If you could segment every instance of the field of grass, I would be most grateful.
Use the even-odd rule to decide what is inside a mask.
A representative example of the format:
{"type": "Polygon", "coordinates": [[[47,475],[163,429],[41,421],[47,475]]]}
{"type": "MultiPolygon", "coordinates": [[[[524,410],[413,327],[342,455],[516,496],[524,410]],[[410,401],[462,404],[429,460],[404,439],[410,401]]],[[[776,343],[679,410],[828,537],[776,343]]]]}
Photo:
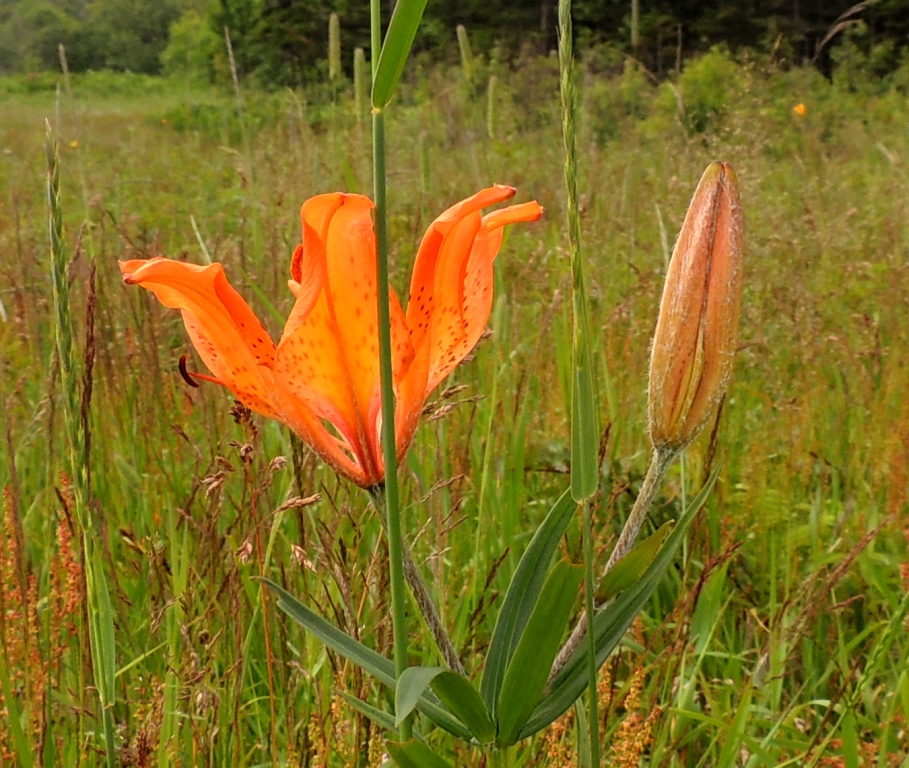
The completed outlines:
{"type": "MultiPolygon", "coordinates": [[[[350,90],[239,94],[186,90],[180,83],[100,74],[0,81],[0,375],[2,398],[0,569],[0,765],[101,765],[101,729],[88,649],[83,574],[66,476],[58,363],[55,359],[43,146],[45,117],[57,130],[76,347],[90,366],[91,497],[115,618],[117,661],[115,721],[123,766],[379,766],[383,734],[349,706],[342,692],[382,705],[389,694],[288,621],[252,577],[266,574],[347,631],[389,656],[391,644],[384,538],[365,495],[305,453],[296,455],[284,427],[232,412],[229,394],[213,384],[190,390],[176,370],[180,354],[194,354],[178,314],[121,281],[117,261],[158,255],[219,262],[277,339],[293,299],[285,284],[304,199],[324,191],[371,192],[369,119],[357,119],[350,90]],[[87,309],[93,309],[93,339],[86,345],[87,309]]],[[[595,504],[595,541],[605,560],[647,467],[650,448],[644,426],[648,354],[668,253],[699,175],[711,159],[728,160],[738,172],[746,221],[746,278],[736,375],[716,431],[691,447],[664,487],[652,523],[671,519],[719,462],[720,478],[676,564],[601,675],[604,757],[613,766],[909,766],[909,568],[906,564],[909,529],[909,104],[904,81],[872,82],[846,66],[832,84],[811,72],[713,54],[690,65],[673,87],[653,85],[632,66],[615,72],[588,59],[581,82],[580,150],[583,236],[596,341],[603,436],[602,478],[595,504]]],[[[529,57],[497,73],[491,122],[484,77],[467,84],[459,71],[423,65],[407,81],[389,118],[389,197],[393,284],[405,296],[410,266],[424,229],[445,207],[494,182],[511,184],[547,209],[542,222],[510,231],[498,260],[491,333],[435,396],[402,470],[405,532],[469,670],[481,661],[506,584],[532,531],[567,483],[571,316],[556,63],[529,57]]],[[[575,722],[570,715],[516,751],[519,766],[577,765],[575,722]]],[[[479,754],[433,733],[428,741],[460,766],[479,765],[479,754]]],[[[412,616],[412,660],[436,664],[419,622],[412,616]]],[[[580,560],[580,520],[562,546],[580,560]]]]}

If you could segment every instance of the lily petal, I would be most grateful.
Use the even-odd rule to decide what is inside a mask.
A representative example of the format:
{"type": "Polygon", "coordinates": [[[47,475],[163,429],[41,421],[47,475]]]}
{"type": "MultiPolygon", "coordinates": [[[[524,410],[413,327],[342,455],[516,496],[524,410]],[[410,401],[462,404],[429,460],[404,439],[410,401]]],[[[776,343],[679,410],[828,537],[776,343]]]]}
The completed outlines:
{"type": "MultiPolygon", "coordinates": [[[[302,207],[303,245],[294,253],[291,287],[298,299],[279,342],[275,365],[276,374],[286,387],[309,406],[314,413],[332,424],[348,443],[347,449],[362,471],[378,480],[384,474],[378,435],[378,421],[381,404],[377,340],[378,336],[375,238],[372,223],[373,202],[362,195],[331,194],[312,198],[302,207]]],[[[399,302],[392,292],[391,299],[393,363],[396,379],[400,380],[414,355],[399,302]]]]}
{"type": "Polygon", "coordinates": [[[432,223],[423,239],[415,261],[407,312],[407,322],[414,350],[414,358],[405,377],[398,386],[397,434],[399,454],[404,454],[412,439],[426,398],[475,346],[487,324],[492,304],[493,282],[492,264],[502,243],[502,227],[509,223],[537,220],[542,214],[542,208],[535,202],[511,206],[481,217],[481,208],[510,198],[516,193],[512,187],[498,185],[483,190],[448,209],[432,223]]]}
{"type": "Polygon", "coordinates": [[[415,350],[419,351],[424,345],[429,347],[424,398],[454,369],[475,346],[486,326],[492,306],[493,279],[492,266],[502,242],[502,227],[509,223],[537,220],[542,214],[542,208],[534,202],[509,207],[481,217],[480,208],[510,198],[516,193],[513,188],[498,185],[482,191],[446,211],[431,226],[423,240],[415,262],[407,318],[415,350]]]}
{"type": "Polygon", "coordinates": [[[217,380],[225,386],[243,403],[252,409],[272,418],[280,418],[280,412],[271,399],[271,370],[275,356],[275,345],[253,311],[227,280],[222,265],[197,266],[158,257],[150,260],[133,260],[119,263],[125,283],[141,285],[152,291],[165,306],[181,310],[187,331],[199,355],[217,380]]]}

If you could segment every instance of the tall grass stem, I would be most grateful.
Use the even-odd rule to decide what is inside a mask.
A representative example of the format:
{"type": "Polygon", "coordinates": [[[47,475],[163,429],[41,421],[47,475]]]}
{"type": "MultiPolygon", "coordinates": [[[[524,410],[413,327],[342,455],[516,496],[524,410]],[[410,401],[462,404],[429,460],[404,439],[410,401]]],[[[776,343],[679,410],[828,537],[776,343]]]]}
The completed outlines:
{"type": "MultiPolygon", "coordinates": [[[[597,680],[596,644],[594,633],[588,632],[587,664],[589,709],[589,765],[593,768],[600,768],[599,722],[597,680]]],[[[595,551],[593,543],[592,518],[592,504],[588,501],[582,503],[583,511],[583,542],[585,573],[585,608],[587,615],[593,615],[595,610],[595,588],[594,567],[595,551]]]]}
{"type": "Polygon", "coordinates": [[[468,34],[466,28],[462,23],[456,26],[456,33],[461,57],[462,69],[465,81],[469,85],[473,84],[474,77],[474,62],[468,34]]]}
{"type": "MultiPolygon", "coordinates": [[[[583,545],[585,569],[585,614],[593,616],[595,601],[594,552],[590,498],[596,493],[599,478],[598,457],[598,423],[591,355],[581,240],[578,183],[576,97],[574,80],[571,0],[560,0],[558,8],[560,84],[564,170],[567,205],[567,220],[571,260],[573,315],[571,440],[571,492],[582,513],[583,545]]],[[[600,768],[599,750],[596,645],[593,633],[588,633],[587,665],[590,733],[588,761],[591,768],[600,768]]]]}
{"type": "Polygon", "coordinates": [[[489,77],[487,91],[487,134],[489,139],[494,139],[496,135],[496,107],[498,95],[498,77],[494,74],[489,77]]]}
{"type": "Polygon", "coordinates": [[[369,76],[366,67],[365,53],[363,48],[359,47],[354,49],[353,71],[354,81],[354,93],[356,120],[358,125],[362,123],[367,111],[367,107],[369,84],[369,76]]]}
{"type": "Polygon", "coordinates": [[[47,192],[49,220],[50,261],[53,295],[56,345],[63,398],[64,425],[74,513],[82,539],[87,602],[89,641],[95,687],[98,693],[107,767],[116,766],[116,748],[113,715],[115,695],[115,640],[112,607],[99,544],[89,510],[89,463],[87,430],[89,401],[80,397],[78,390],[77,364],[74,343],[65,242],[63,232],[58,143],[47,120],[45,126],[45,150],[47,165],[47,192]]]}
{"type": "Polygon", "coordinates": [[[596,492],[599,478],[598,458],[599,440],[599,422],[591,353],[586,290],[581,242],[579,199],[578,195],[577,114],[574,75],[570,0],[559,0],[559,56],[564,175],[566,193],[567,223],[571,264],[573,320],[572,345],[571,436],[571,492],[575,502],[580,502],[591,497],[596,492]]]}

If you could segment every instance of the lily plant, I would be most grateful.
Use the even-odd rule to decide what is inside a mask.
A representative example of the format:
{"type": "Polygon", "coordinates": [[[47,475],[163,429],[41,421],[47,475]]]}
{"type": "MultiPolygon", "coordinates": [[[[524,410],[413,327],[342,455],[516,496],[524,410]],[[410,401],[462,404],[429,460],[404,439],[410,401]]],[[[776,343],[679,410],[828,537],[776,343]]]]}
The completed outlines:
{"type": "MultiPolygon", "coordinates": [[[[164,258],[122,262],[123,281],[148,289],[166,306],[182,311],[187,333],[208,373],[182,371],[191,385],[200,380],[222,385],[251,410],[287,425],[341,476],[365,489],[380,512],[389,540],[395,656],[389,659],[338,629],[279,585],[269,582],[281,609],[329,647],[394,691],[394,710],[347,696],[349,704],[398,736],[387,741],[388,753],[401,768],[444,768],[450,764],[427,746],[425,729],[412,730],[415,712],[451,735],[484,749],[491,764],[507,765],[511,747],[549,725],[595,686],[597,673],[660,582],[717,477],[716,471],[678,518],[636,543],[669,464],[717,413],[731,374],[742,285],[743,226],[737,179],[728,163],[711,163],[698,185],[669,265],[652,352],[648,429],[653,445],[653,461],[632,512],[601,575],[595,579],[589,501],[597,487],[595,388],[591,368],[577,198],[569,1],[560,0],[563,124],[575,319],[571,483],[535,531],[509,584],[479,674],[466,671],[437,613],[431,594],[403,544],[397,498],[397,466],[412,442],[426,399],[474,348],[488,324],[493,298],[493,269],[507,225],[537,221],[544,211],[535,200],[483,212],[514,197],[513,187],[493,185],[451,206],[430,225],[416,253],[406,308],[388,286],[385,193],[385,115],[422,15],[425,0],[398,0],[383,44],[378,3],[373,0],[373,86],[375,198],[337,192],[311,197],[301,208],[302,237],[291,258],[288,285],[295,300],[279,341],[274,342],[218,264],[199,266],[164,258]],[[404,576],[441,651],[444,666],[410,666],[402,587],[404,576]],[[584,510],[585,564],[558,557],[562,537],[579,510],[584,510]],[[578,595],[584,581],[585,603],[579,611],[578,595]]],[[[590,764],[599,764],[595,695],[591,695],[590,764]]]]}

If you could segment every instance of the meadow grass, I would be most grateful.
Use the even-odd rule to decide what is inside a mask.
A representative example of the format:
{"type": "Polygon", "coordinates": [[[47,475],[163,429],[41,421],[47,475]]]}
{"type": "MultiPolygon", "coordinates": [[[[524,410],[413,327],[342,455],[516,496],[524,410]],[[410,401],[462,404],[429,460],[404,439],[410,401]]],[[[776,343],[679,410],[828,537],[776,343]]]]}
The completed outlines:
{"type": "MultiPolygon", "coordinates": [[[[114,609],[117,647],[117,736],[124,765],[380,765],[382,733],[344,702],[345,693],[385,707],[389,695],[277,613],[252,576],[273,578],[349,633],[391,655],[384,539],[364,494],[294,447],[285,429],[242,412],[216,385],[189,390],[177,372],[178,357],[192,351],[179,316],[121,282],[116,260],[162,255],[222,263],[276,339],[293,299],[285,284],[303,199],[323,191],[371,192],[370,134],[356,115],[352,88],[241,95],[187,89],[182,83],[100,74],[79,77],[55,94],[56,78],[8,80],[0,90],[0,246],[4,523],[0,528],[0,638],[2,642],[0,765],[98,765],[103,738],[92,681],[81,571],[67,476],[51,302],[42,120],[50,118],[60,142],[61,186],[76,348],[84,347],[89,271],[96,268],[90,500],[114,609]]],[[[732,162],[741,181],[746,223],[746,279],[736,375],[717,428],[689,449],[663,489],[652,523],[673,518],[720,461],[721,477],[679,560],[600,677],[604,758],[617,766],[896,766],[909,760],[907,489],[909,475],[909,226],[906,212],[909,110],[901,84],[827,82],[807,69],[779,70],[762,61],[735,62],[718,52],[670,86],[653,87],[633,65],[613,74],[587,65],[579,84],[579,190],[603,434],[600,490],[593,503],[595,544],[604,562],[646,470],[650,450],[644,428],[647,361],[668,251],[701,171],[712,158],[732,162]]],[[[497,264],[492,331],[433,401],[402,470],[405,532],[469,669],[475,669],[490,637],[501,594],[533,529],[568,482],[571,332],[569,254],[564,222],[557,63],[527,57],[511,68],[472,76],[427,65],[415,69],[389,116],[389,232],[393,284],[403,298],[418,240],[437,213],[481,187],[506,182],[547,208],[541,223],[509,232],[497,264]],[[489,130],[488,74],[496,74],[494,138],[489,130]]],[[[517,766],[575,765],[576,723],[572,714],[516,751],[517,766]]],[[[429,742],[462,765],[475,765],[479,754],[430,734],[429,742]]],[[[411,660],[438,663],[414,614],[411,660]]],[[[566,554],[581,560],[580,519],[563,542],[566,554]]]]}

